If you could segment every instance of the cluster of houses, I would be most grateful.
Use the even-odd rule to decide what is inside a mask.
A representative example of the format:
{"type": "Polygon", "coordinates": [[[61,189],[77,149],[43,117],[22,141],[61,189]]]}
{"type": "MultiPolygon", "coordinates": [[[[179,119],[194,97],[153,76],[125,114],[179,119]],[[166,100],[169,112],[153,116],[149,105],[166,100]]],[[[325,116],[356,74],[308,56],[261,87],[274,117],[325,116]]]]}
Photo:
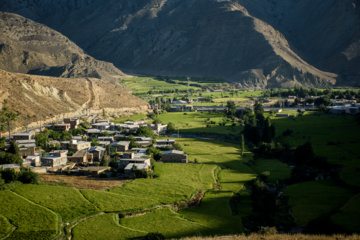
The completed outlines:
{"type": "MultiPolygon", "coordinates": [[[[40,173],[51,172],[63,172],[78,166],[86,167],[96,162],[100,163],[105,156],[110,154],[110,147],[116,150],[116,155],[119,169],[124,169],[125,174],[131,171],[135,168],[139,170],[145,169],[146,170],[150,168],[150,157],[146,153],[147,147],[153,146],[159,148],[172,149],[176,143],[174,139],[159,140],[153,141],[153,139],[148,137],[133,137],[139,147],[130,149],[131,140],[127,139],[126,133],[130,133],[141,126],[146,126],[150,127],[159,134],[166,132],[166,125],[160,124],[146,124],[142,121],[134,122],[127,122],[120,124],[115,124],[108,121],[99,121],[96,123],[92,124],[92,128],[87,130],[87,134],[80,136],[75,136],[69,141],[61,141],[53,140],[49,143],[61,146],[59,150],[54,150],[45,154],[43,150],[37,150],[36,146],[35,133],[20,133],[12,135],[13,139],[20,148],[20,153],[23,158],[23,166],[30,167],[35,171],[40,173]],[[99,140],[99,146],[91,146],[91,142],[87,140],[88,136],[99,140]],[[99,136],[106,131],[110,136],[99,136]]],[[[184,152],[175,150],[163,151],[161,162],[188,163],[187,155],[184,152]]],[[[52,130],[65,131],[78,127],[79,119],[72,119],[60,124],[53,124],[52,130]]],[[[15,164],[7,165],[0,165],[0,168],[21,168],[15,164]]],[[[110,168],[106,167],[94,172],[99,173],[110,168]]]]}

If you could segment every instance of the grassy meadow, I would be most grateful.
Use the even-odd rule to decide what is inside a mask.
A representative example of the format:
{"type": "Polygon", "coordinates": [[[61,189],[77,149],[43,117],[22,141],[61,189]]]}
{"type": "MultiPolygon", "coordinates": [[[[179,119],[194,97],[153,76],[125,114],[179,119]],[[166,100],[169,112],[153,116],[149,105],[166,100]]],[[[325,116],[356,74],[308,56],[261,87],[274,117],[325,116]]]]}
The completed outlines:
{"type": "Polygon", "coordinates": [[[65,222],[71,222],[86,216],[101,211],[87,200],[77,189],[64,187],[41,185],[22,185],[14,189],[14,192],[36,203],[52,210],[60,214],[65,222]]]}
{"type": "Polygon", "coordinates": [[[31,239],[35,240],[40,239],[51,239],[55,237],[58,232],[58,218],[57,214],[42,206],[35,204],[28,200],[10,191],[0,191],[0,200],[1,206],[0,210],[1,220],[6,224],[1,226],[2,230],[1,234],[5,235],[9,230],[9,222],[17,228],[11,235],[8,239],[31,239]]]}

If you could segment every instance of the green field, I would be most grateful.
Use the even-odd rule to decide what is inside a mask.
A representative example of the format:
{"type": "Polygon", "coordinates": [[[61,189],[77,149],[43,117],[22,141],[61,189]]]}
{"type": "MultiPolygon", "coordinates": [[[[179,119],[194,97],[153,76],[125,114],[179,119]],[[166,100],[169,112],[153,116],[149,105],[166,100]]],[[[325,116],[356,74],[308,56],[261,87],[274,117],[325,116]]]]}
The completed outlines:
{"type": "Polygon", "coordinates": [[[285,196],[289,196],[289,205],[292,206],[292,215],[297,225],[306,225],[309,221],[313,220],[338,209],[346,203],[353,195],[352,191],[344,188],[340,187],[333,186],[333,183],[328,181],[318,181],[314,182],[306,182],[293,185],[290,186],[285,189],[284,194],[285,196]]]}
{"type": "MultiPolygon", "coordinates": [[[[42,239],[52,239],[57,234],[58,230],[58,218],[57,214],[49,210],[42,206],[33,203],[28,200],[23,198],[12,192],[8,191],[0,191],[0,201],[1,205],[0,210],[0,215],[6,217],[16,228],[15,232],[7,239],[31,239],[35,240],[42,239]]],[[[8,232],[8,224],[4,228],[5,232],[8,232]]]]}
{"type": "Polygon", "coordinates": [[[133,181],[122,186],[109,189],[109,192],[117,194],[131,196],[141,198],[148,199],[152,201],[156,200],[159,203],[168,204],[188,199],[188,198],[197,191],[193,186],[184,185],[180,183],[169,183],[156,179],[137,179],[133,181]]]}
{"type": "MultiPolygon", "coordinates": [[[[153,77],[134,77],[136,78],[122,79],[121,84],[133,90],[133,93],[138,94],[146,94],[150,91],[158,92],[163,91],[167,91],[171,90],[176,91],[187,91],[188,87],[187,86],[179,83],[183,81],[178,81],[178,83],[168,83],[162,80],[159,80],[153,77]]],[[[199,90],[202,88],[198,87],[191,86],[190,88],[195,90],[199,90]]],[[[192,81],[191,81],[191,83],[196,83],[192,81]]],[[[186,83],[187,85],[187,80],[186,83]]]]}
{"type": "Polygon", "coordinates": [[[73,228],[72,233],[74,240],[116,240],[130,239],[138,237],[144,236],[148,233],[134,230],[121,226],[118,221],[118,217],[113,213],[108,213],[110,214],[105,214],[94,217],[82,222],[73,228]]]}
{"type": "Polygon", "coordinates": [[[79,191],[74,188],[40,185],[22,185],[14,189],[15,192],[24,197],[36,203],[46,207],[60,214],[65,222],[71,222],[77,219],[81,218],[99,211],[99,209],[97,208],[84,197],[79,191]]]}
{"type": "Polygon", "coordinates": [[[86,198],[88,200],[96,206],[99,210],[106,212],[117,212],[132,211],[145,208],[154,205],[158,203],[158,201],[153,199],[130,196],[115,194],[109,192],[90,190],[81,190],[81,192],[86,198]]]}
{"type": "Polygon", "coordinates": [[[8,219],[1,215],[0,216],[0,238],[4,237],[9,233],[11,232],[12,228],[12,226],[8,220],[8,219]]]}
{"type": "Polygon", "coordinates": [[[350,185],[356,186],[360,186],[360,175],[358,170],[360,167],[359,155],[360,157],[360,141],[358,137],[360,133],[360,125],[356,124],[354,116],[348,115],[326,115],[322,113],[314,112],[308,112],[304,114],[304,116],[296,119],[280,118],[274,118],[273,122],[276,128],[276,134],[280,135],[283,131],[288,129],[293,130],[294,134],[281,140],[295,147],[301,145],[307,141],[311,142],[316,155],[323,156],[327,158],[329,162],[343,166],[340,172],[341,179],[350,185]]]}
{"type": "Polygon", "coordinates": [[[115,124],[119,123],[123,123],[127,121],[140,121],[144,119],[147,119],[148,118],[147,115],[143,114],[136,114],[128,117],[119,118],[121,119],[112,120],[112,122],[116,123],[115,124]]]}
{"type": "Polygon", "coordinates": [[[286,164],[278,160],[274,159],[257,159],[255,165],[251,165],[250,167],[259,175],[263,173],[264,172],[270,172],[270,176],[268,177],[268,181],[273,182],[279,180],[285,180],[290,178],[290,175],[292,168],[290,167],[286,164]]]}
{"type": "Polygon", "coordinates": [[[170,122],[174,124],[176,128],[179,128],[179,133],[186,132],[194,133],[199,132],[201,133],[206,132],[211,133],[209,132],[224,134],[238,134],[242,129],[238,123],[236,127],[231,126],[232,122],[227,122],[225,126],[220,126],[219,123],[223,122],[224,116],[223,118],[223,113],[193,112],[184,113],[180,112],[172,112],[174,113],[160,114],[158,118],[165,124],[170,122]],[[211,124],[211,127],[205,127],[210,123],[205,122],[208,120],[216,122],[216,124],[211,124]]]}
{"type": "Polygon", "coordinates": [[[346,203],[343,207],[341,207],[339,212],[332,216],[331,219],[334,223],[342,227],[348,231],[351,232],[360,233],[360,194],[357,194],[357,195],[350,199],[350,201],[346,203]]]}
{"type": "Polygon", "coordinates": [[[120,224],[131,229],[135,229],[139,231],[148,232],[158,232],[162,234],[167,238],[177,238],[185,236],[190,236],[197,235],[205,233],[210,230],[209,228],[200,224],[180,217],[180,215],[169,208],[165,208],[151,212],[142,216],[126,218],[121,218],[120,224]]]}

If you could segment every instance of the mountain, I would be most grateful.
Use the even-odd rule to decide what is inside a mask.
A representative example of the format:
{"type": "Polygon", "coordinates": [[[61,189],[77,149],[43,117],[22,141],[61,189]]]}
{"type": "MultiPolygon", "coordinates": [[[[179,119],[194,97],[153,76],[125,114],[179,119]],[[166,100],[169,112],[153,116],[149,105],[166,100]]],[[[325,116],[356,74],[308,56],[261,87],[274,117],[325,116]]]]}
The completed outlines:
{"type": "Polygon", "coordinates": [[[0,70],[0,106],[6,98],[8,107],[13,111],[19,111],[21,114],[20,119],[24,121],[27,115],[29,122],[34,122],[39,121],[40,113],[43,119],[59,119],[64,113],[68,115],[80,115],[85,113],[87,108],[93,113],[101,113],[104,108],[108,114],[115,114],[129,110],[139,111],[148,109],[148,103],[132,95],[126,91],[119,85],[114,84],[108,81],[95,78],[80,78],[76,79],[66,78],[61,78],[12,73],[0,70]]]}
{"type": "Polygon", "coordinates": [[[141,0],[137,1],[97,0],[13,0],[0,3],[0,10],[17,13],[42,23],[62,33],[95,58],[110,62],[126,72],[152,75],[203,76],[220,77],[247,87],[291,87],[297,85],[312,87],[345,86],[360,86],[359,58],[360,54],[360,9],[358,0],[286,0],[203,0],[191,1],[169,0],[141,0]]]}
{"type": "Polygon", "coordinates": [[[63,35],[43,25],[18,15],[9,13],[0,12],[0,69],[12,72],[61,77],[75,78],[82,77],[91,77],[104,79],[114,81],[126,75],[113,65],[113,64],[97,60],[84,53],[84,51],[63,35]]]}

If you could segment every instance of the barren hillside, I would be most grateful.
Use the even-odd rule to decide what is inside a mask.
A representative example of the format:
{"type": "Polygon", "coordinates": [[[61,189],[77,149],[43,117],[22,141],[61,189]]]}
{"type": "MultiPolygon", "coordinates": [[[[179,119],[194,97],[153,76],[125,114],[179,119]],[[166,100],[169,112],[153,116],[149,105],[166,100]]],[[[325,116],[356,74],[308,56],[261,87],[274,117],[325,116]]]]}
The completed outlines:
{"type": "Polygon", "coordinates": [[[21,119],[23,122],[27,115],[30,122],[37,122],[41,113],[43,119],[46,118],[54,120],[62,115],[64,111],[66,115],[75,115],[84,114],[87,108],[94,112],[101,112],[105,108],[107,113],[129,110],[148,110],[148,104],[136,97],[123,90],[121,86],[113,84],[107,81],[94,78],[82,78],[76,79],[48,77],[22,74],[11,73],[0,70],[0,98],[1,104],[5,98],[10,108],[21,112],[21,119]]]}
{"type": "Polygon", "coordinates": [[[272,0],[200,0],[194,1],[160,0],[124,1],[110,0],[65,0],[60,2],[53,0],[13,0],[0,3],[0,10],[15,12],[43,23],[61,32],[94,57],[114,63],[118,67],[128,72],[161,75],[180,75],[221,77],[239,83],[244,86],[261,87],[290,87],[295,85],[323,87],[335,85],[350,86],[360,86],[360,77],[359,68],[360,12],[359,2],[355,0],[326,0],[322,1],[272,0]]]}
{"type": "Polygon", "coordinates": [[[92,77],[115,81],[120,78],[126,75],[110,63],[99,61],[87,55],[75,44],[61,34],[43,25],[15,14],[5,13],[0,12],[0,69],[13,72],[60,77],[76,78],[81,77],[92,77]]]}

